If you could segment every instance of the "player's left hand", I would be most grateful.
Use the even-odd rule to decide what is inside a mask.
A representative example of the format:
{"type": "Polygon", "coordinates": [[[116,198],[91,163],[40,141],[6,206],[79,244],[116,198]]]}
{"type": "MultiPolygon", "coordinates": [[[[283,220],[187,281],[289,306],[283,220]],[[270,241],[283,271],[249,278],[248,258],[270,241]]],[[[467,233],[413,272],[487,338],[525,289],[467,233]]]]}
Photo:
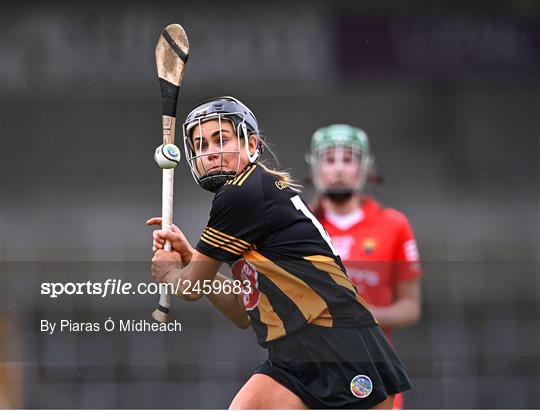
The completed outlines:
{"type": "Polygon", "coordinates": [[[182,260],[180,254],[174,250],[170,252],[162,250],[157,250],[152,259],[152,265],[151,267],[152,275],[157,282],[164,283],[171,283],[175,284],[179,278],[179,270],[182,266],[182,260]]]}

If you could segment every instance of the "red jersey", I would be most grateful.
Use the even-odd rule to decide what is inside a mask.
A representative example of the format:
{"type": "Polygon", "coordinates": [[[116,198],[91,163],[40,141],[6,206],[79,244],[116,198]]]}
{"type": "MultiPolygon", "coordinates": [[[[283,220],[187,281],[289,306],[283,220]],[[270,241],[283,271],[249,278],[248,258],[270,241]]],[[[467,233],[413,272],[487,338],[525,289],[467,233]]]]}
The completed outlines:
{"type": "Polygon", "coordinates": [[[363,200],[361,209],[345,218],[336,216],[324,211],[320,217],[320,221],[330,236],[347,270],[347,274],[357,288],[358,292],[371,306],[389,306],[394,300],[394,289],[396,284],[401,281],[416,279],[422,275],[416,243],[412,229],[406,217],[399,211],[389,208],[383,208],[374,200],[368,197],[363,200]]]}
{"type": "MultiPolygon", "coordinates": [[[[416,243],[412,229],[405,215],[398,211],[390,208],[381,208],[379,204],[371,198],[367,197],[363,200],[361,209],[351,215],[344,218],[339,218],[327,212],[318,217],[320,221],[332,239],[333,243],[345,266],[349,277],[355,285],[359,293],[371,306],[389,306],[394,300],[395,285],[399,282],[418,278],[422,275],[416,243]]],[[[400,393],[396,395],[393,409],[403,409],[403,397],[400,393]]],[[[386,335],[391,342],[391,330],[384,329],[386,335]]]]}

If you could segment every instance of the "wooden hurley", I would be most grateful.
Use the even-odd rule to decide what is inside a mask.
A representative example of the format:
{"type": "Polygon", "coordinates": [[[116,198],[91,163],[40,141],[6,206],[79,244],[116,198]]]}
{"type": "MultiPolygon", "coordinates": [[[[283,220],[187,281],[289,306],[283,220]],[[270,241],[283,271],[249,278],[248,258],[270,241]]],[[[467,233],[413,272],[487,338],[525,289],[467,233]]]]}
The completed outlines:
{"type": "MultiPolygon", "coordinates": [[[[163,144],[174,144],[175,138],[176,109],[179,91],[188,57],[189,49],[189,43],[185,30],[178,24],[169,24],[162,32],[157,43],[155,51],[156,63],[161,92],[162,112],[162,132],[163,144]]],[[[172,169],[163,169],[162,190],[162,229],[170,231],[172,227],[173,213],[173,198],[174,168],[172,169]]],[[[167,322],[169,316],[171,296],[165,292],[161,292],[158,306],[152,315],[155,320],[162,322],[167,322]]],[[[171,245],[168,240],[163,248],[167,251],[171,251],[171,245]]]]}

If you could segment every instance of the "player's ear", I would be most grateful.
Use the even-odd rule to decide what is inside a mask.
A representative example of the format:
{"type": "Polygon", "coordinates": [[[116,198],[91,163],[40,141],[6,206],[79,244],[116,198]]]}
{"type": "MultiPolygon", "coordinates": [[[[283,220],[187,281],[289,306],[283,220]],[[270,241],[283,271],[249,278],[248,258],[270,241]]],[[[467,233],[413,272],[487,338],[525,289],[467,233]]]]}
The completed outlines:
{"type": "Polygon", "coordinates": [[[248,139],[248,147],[250,155],[253,156],[255,153],[257,149],[258,143],[258,139],[259,137],[255,134],[250,134],[249,138],[248,139]]]}

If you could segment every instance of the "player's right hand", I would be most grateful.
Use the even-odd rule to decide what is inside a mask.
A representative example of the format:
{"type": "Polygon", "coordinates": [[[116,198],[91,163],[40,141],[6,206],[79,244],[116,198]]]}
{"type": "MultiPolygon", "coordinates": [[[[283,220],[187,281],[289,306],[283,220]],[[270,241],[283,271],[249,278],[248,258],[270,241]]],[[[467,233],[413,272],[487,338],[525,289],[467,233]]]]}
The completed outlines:
{"type": "MultiPolygon", "coordinates": [[[[153,240],[152,249],[154,253],[158,250],[163,250],[166,240],[170,241],[173,250],[179,253],[182,259],[182,263],[185,267],[190,262],[193,253],[193,249],[182,232],[174,223],[172,226],[172,231],[158,230],[153,230],[153,240]]],[[[152,217],[145,223],[148,225],[161,225],[162,221],[162,217],[152,217]]]]}

